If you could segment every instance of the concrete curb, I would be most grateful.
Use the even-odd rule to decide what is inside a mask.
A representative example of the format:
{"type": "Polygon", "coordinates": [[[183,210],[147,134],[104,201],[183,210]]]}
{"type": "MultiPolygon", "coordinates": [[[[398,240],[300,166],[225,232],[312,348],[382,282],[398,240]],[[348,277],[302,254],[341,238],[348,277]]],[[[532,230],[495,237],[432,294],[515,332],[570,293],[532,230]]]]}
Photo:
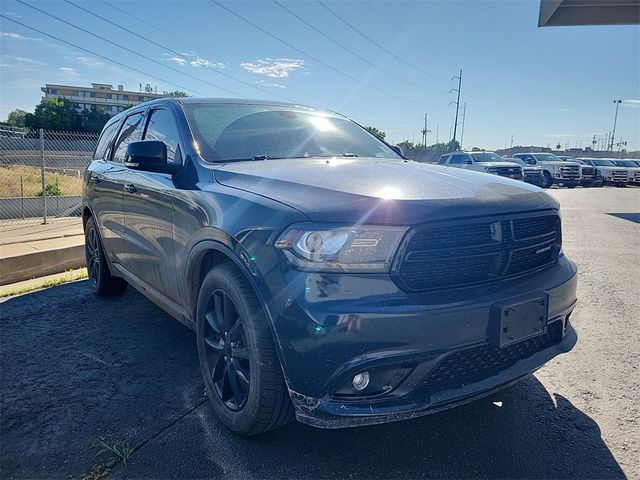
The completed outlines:
{"type": "Polygon", "coordinates": [[[0,258],[0,286],[47,275],[63,272],[70,269],[75,269],[85,266],[84,244],[79,244],[55,249],[38,251],[26,254],[8,257],[0,258]]]}

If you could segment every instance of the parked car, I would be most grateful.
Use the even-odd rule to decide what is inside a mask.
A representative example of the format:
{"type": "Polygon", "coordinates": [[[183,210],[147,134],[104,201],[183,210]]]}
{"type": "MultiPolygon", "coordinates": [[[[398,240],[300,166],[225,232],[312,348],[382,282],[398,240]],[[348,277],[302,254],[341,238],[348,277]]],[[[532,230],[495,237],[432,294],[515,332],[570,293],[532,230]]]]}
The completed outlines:
{"type": "Polygon", "coordinates": [[[584,187],[599,187],[603,186],[603,178],[601,174],[594,166],[590,165],[581,159],[573,159],[572,161],[580,164],[580,184],[584,187]]]}
{"type": "Polygon", "coordinates": [[[614,162],[615,159],[607,159],[581,158],[580,160],[584,161],[587,164],[595,167],[598,173],[603,179],[603,183],[606,185],[612,185],[622,187],[627,185],[629,178],[629,173],[626,168],[617,167],[614,162]]]}
{"type": "Polygon", "coordinates": [[[627,171],[628,175],[628,183],[635,185],[640,185],[640,162],[628,159],[624,159],[622,160],[612,160],[615,166],[623,168],[627,171]]]}
{"type": "Polygon", "coordinates": [[[441,155],[438,164],[443,166],[461,168],[483,172],[505,177],[522,181],[523,177],[522,167],[517,163],[507,162],[497,154],[490,152],[465,152],[457,151],[441,155]]]}
{"type": "Polygon", "coordinates": [[[252,435],[277,428],[295,418],[312,426],[330,428],[373,424],[411,418],[467,402],[515,382],[575,345],[577,337],[569,319],[576,303],[577,266],[563,254],[559,203],[534,185],[468,170],[447,168],[410,161],[357,124],[337,113],[294,105],[243,100],[176,98],[143,103],[114,116],[104,127],[93,158],[84,175],[83,211],[89,283],[98,296],[120,293],[130,284],[193,331],[208,399],[222,422],[237,434],[252,435]]]}
{"type": "Polygon", "coordinates": [[[518,158],[506,157],[501,157],[507,162],[520,164],[523,172],[523,180],[528,183],[541,187],[543,186],[545,181],[542,168],[526,164],[524,161],[518,158]]]}
{"type": "Polygon", "coordinates": [[[549,188],[555,184],[560,184],[568,188],[574,188],[580,184],[580,165],[574,162],[567,162],[552,154],[548,153],[520,153],[512,155],[515,158],[519,158],[529,165],[539,166],[543,171],[544,183],[542,188],[549,188]]]}

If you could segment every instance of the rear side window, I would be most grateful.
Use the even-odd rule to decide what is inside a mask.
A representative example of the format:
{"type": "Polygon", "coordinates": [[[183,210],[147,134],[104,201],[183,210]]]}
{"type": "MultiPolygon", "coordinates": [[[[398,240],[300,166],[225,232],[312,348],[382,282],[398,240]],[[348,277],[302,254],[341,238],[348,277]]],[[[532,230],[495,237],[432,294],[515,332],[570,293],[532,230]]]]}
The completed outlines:
{"type": "Polygon", "coordinates": [[[444,165],[446,162],[447,157],[448,159],[448,155],[441,155],[438,161],[438,165],[444,165]]]}
{"type": "Polygon", "coordinates": [[[113,138],[117,130],[119,122],[115,122],[106,127],[103,131],[101,135],[93,157],[94,160],[100,160],[108,158],[109,148],[113,142],[113,138]]]}
{"type": "Polygon", "coordinates": [[[468,155],[457,154],[459,155],[453,155],[449,161],[449,165],[456,164],[462,164],[468,159],[468,155]]]}
{"type": "Polygon", "coordinates": [[[138,113],[127,117],[120,131],[117,139],[114,145],[115,152],[113,156],[113,161],[121,163],[125,161],[126,153],[128,144],[142,139],[143,127],[143,113],[138,113]]]}
{"type": "Polygon", "coordinates": [[[183,163],[180,155],[176,156],[176,152],[178,148],[179,138],[179,133],[173,113],[165,109],[159,109],[152,112],[148,123],[144,137],[145,140],[155,140],[164,142],[167,147],[167,162],[183,163]]]}

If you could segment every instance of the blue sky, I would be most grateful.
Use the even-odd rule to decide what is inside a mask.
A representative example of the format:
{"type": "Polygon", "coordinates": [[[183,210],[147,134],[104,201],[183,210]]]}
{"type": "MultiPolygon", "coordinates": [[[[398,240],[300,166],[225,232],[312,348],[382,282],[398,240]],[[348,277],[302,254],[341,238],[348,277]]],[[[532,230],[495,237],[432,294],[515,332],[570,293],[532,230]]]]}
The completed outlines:
{"type": "Polygon", "coordinates": [[[306,56],[240,20],[210,1],[71,1],[153,41],[156,45],[134,36],[64,1],[24,1],[38,8],[123,45],[153,60],[147,60],[62,23],[15,0],[2,0],[1,14],[127,65],[123,67],[61,43],[8,20],[1,19],[0,119],[17,107],[31,112],[42,96],[40,89],[46,82],[88,86],[90,82],[124,84],[126,89],[137,90],[140,83],[156,85],[159,91],[181,88],[196,96],[233,97],[221,87],[250,98],[276,99],[280,96],[296,102],[335,109],[364,124],[379,127],[393,143],[406,139],[419,141],[424,113],[429,114],[429,143],[435,142],[437,125],[441,142],[450,138],[454,114],[451,77],[464,68],[461,103],[467,102],[464,145],[495,149],[510,145],[512,134],[516,145],[589,145],[594,134],[603,135],[613,127],[614,99],[623,99],[616,134],[628,142],[628,149],[640,149],[640,26],[537,27],[539,1],[324,2],[331,10],[390,52],[393,56],[359,35],[316,1],[281,2],[284,7],[351,51],[344,50],[273,2],[222,2],[227,7],[313,57],[306,56]],[[138,16],[159,29],[138,22],[138,16]]]}

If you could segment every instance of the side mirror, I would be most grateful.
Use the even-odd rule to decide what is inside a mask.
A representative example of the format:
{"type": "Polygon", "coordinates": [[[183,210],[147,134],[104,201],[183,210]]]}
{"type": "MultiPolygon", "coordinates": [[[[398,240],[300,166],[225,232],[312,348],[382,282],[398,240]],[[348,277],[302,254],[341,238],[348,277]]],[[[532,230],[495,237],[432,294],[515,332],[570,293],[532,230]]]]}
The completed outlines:
{"type": "Polygon", "coordinates": [[[162,173],[174,173],[180,168],[179,164],[167,163],[167,148],[164,142],[153,140],[131,142],[127,147],[127,158],[124,165],[132,169],[151,172],[162,173]]]}
{"type": "Polygon", "coordinates": [[[405,158],[405,156],[402,148],[396,145],[394,145],[390,147],[402,157],[405,158]]]}

